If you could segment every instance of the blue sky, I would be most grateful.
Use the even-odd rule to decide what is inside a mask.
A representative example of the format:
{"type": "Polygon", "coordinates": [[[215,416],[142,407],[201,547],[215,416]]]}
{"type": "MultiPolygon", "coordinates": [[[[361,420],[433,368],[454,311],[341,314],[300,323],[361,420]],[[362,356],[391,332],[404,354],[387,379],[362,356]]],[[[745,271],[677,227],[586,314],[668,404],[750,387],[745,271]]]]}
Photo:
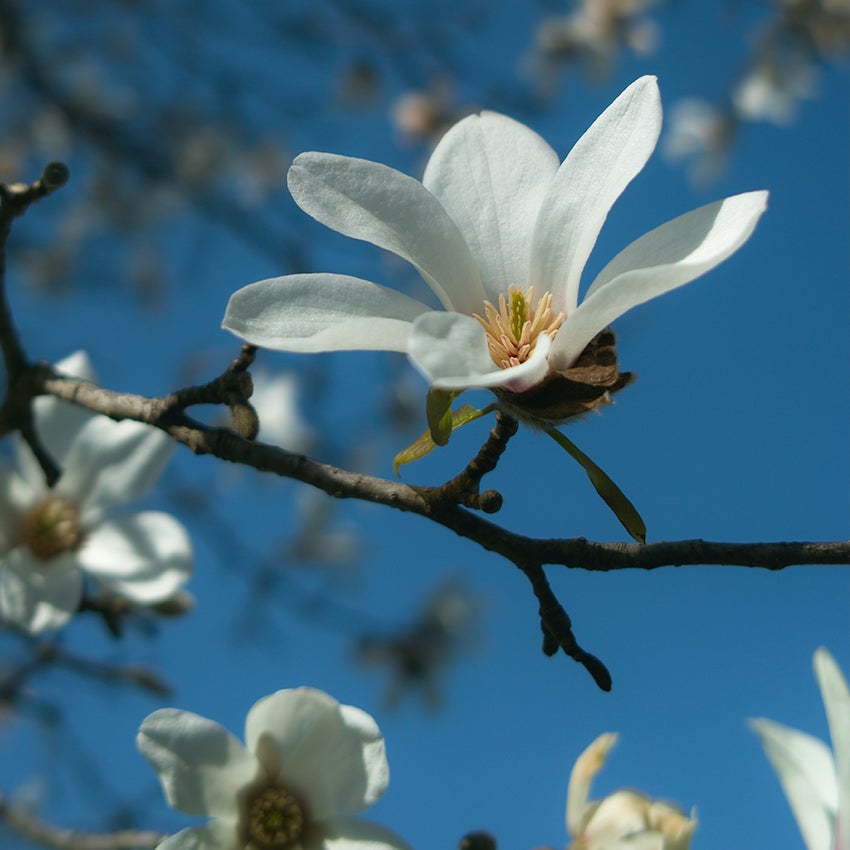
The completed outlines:
{"type": "MultiPolygon", "coordinates": [[[[252,550],[269,551],[293,520],[294,485],[247,472],[232,476],[183,450],[152,504],[179,510],[178,490],[189,486],[215,493],[216,511],[228,517],[243,548],[226,552],[206,521],[184,514],[197,545],[196,612],[149,639],[136,633],[113,645],[96,622],[76,622],[64,637],[67,646],[97,657],[155,664],[178,689],[168,703],[215,718],[239,734],[252,702],[279,688],[310,684],[373,713],[385,733],[392,776],[389,792],[370,814],[421,848],[450,848],[469,829],[488,828],[504,848],[565,845],[564,800],[571,762],[599,733],[616,730],[622,737],[593,790],[597,796],[627,785],[698,810],[694,850],[733,847],[766,850],[803,847],[784,797],[745,719],[762,715],[826,738],[829,734],[811,667],[812,652],[823,644],[850,673],[850,574],[847,567],[795,567],[779,573],[711,566],[596,574],[550,566],[547,572],[583,646],[606,661],[615,681],[611,694],[599,692],[582,669],[564,656],[542,656],[535,603],[524,578],[511,565],[422,520],[370,505],[342,504],[338,517],[367,541],[360,569],[331,581],[332,592],[370,623],[401,624],[443,578],[456,577],[480,603],[475,635],[442,680],[444,706],[431,712],[413,695],[392,712],[382,705],[383,676],[352,665],[350,646],[320,618],[297,617],[284,588],[264,606],[256,635],[244,633],[252,550]]],[[[635,310],[616,324],[620,362],[639,376],[610,409],[568,427],[565,432],[612,476],[642,512],[650,540],[698,537],[728,541],[846,538],[850,503],[848,444],[850,356],[847,235],[850,231],[848,75],[845,68],[824,70],[818,98],[804,103],[793,126],[747,125],[722,177],[709,187],[695,187],[657,153],[610,213],[584,281],[623,246],[652,227],[714,198],[765,187],[771,191],[769,209],[748,245],[700,281],[635,310]]],[[[34,356],[56,359],[81,346],[89,350],[107,387],[159,394],[181,382],[178,365],[194,356],[211,376],[235,355],[237,343],[217,327],[230,292],[254,279],[284,273],[222,238],[187,273],[164,314],[133,313],[118,293],[79,294],[60,303],[17,295],[20,323],[34,356]]],[[[105,804],[144,805],[144,827],[177,830],[189,820],[166,809],[149,767],[134,749],[134,731],[158,700],[52,673],[39,684],[61,702],[67,731],[53,737],[25,718],[0,728],[0,787],[10,789],[43,773],[48,813],[57,821],[92,829],[105,804]],[[89,779],[78,791],[68,763],[89,779]]],[[[598,113],[635,77],[657,73],[665,107],[688,93],[720,94],[741,56],[724,31],[688,5],[669,16],[659,52],[649,59],[625,59],[603,83],[570,87],[549,112],[527,120],[563,155],[598,113]]],[[[575,465],[546,437],[521,430],[489,483],[506,497],[499,521],[522,534],[620,540],[624,534],[575,465]]],[[[392,477],[391,457],[415,432],[373,438],[387,374],[408,369],[396,355],[362,354],[304,357],[261,352],[263,366],[299,372],[320,368],[329,380],[322,412],[334,438],[319,459],[335,460],[367,442],[374,474],[392,477]]],[[[403,287],[412,277],[379,253],[305,221],[315,271],[340,271],[403,287]]],[[[392,145],[390,126],[373,121],[368,134],[301,128],[304,147],[373,158],[417,174],[422,161],[392,145]]],[[[402,472],[409,483],[439,483],[462,467],[484,438],[490,423],[482,421],[455,435],[449,446],[402,472]]],[[[507,17],[469,46],[470,63],[491,39],[509,38],[507,17]]],[[[174,252],[196,257],[175,238],[174,252]]]]}

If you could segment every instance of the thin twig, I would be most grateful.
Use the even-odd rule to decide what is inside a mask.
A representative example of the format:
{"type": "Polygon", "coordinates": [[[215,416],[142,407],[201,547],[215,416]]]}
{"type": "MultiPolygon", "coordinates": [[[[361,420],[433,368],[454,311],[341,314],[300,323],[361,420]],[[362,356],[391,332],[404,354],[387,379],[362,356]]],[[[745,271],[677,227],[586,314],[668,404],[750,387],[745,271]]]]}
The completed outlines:
{"type": "Polygon", "coordinates": [[[602,662],[595,656],[585,651],[578,643],[573,633],[571,620],[563,607],[553,593],[540,564],[518,565],[530,582],[539,604],[539,612],[543,634],[543,652],[548,656],[554,655],[560,647],[567,655],[584,666],[599,687],[606,692],[611,690],[612,682],[610,673],[602,662]]]}
{"type": "Polygon", "coordinates": [[[6,245],[13,221],[24,213],[31,205],[64,185],[69,176],[67,167],[60,163],[50,163],[44,169],[40,178],[32,184],[0,184],[0,345],[7,376],[7,392],[0,411],[0,433],[18,430],[43,469],[49,487],[59,479],[60,471],[41,443],[33,427],[30,402],[32,395],[32,388],[19,386],[28,382],[28,361],[12,316],[6,289],[6,245]]]}
{"type": "Polygon", "coordinates": [[[152,831],[124,830],[111,833],[97,833],[81,832],[54,826],[37,817],[23,807],[12,803],[7,796],[0,792],[0,818],[27,839],[58,850],[149,850],[156,847],[167,835],[152,831]]]}
{"type": "Polygon", "coordinates": [[[463,505],[470,508],[481,510],[485,513],[492,514],[501,509],[503,498],[497,490],[480,491],[480,483],[484,476],[495,469],[511,438],[516,434],[518,427],[517,421],[501,411],[497,411],[495,424],[478,453],[458,475],[439,487],[431,488],[417,488],[431,504],[463,505]]]}

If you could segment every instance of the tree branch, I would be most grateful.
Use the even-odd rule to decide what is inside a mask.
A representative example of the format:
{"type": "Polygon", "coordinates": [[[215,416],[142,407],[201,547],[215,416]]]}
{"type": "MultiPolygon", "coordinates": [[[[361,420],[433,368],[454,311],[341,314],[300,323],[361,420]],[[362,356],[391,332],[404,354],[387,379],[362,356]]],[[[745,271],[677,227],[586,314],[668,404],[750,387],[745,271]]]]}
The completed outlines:
{"type": "Polygon", "coordinates": [[[529,578],[538,600],[546,654],[555,654],[559,648],[584,666],[603,690],[611,689],[610,675],[600,660],[581,648],[573,635],[569,617],[553,595],[541,569],[545,563],[602,572],[635,567],[647,570],[667,566],[710,564],[779,570],[794,564],[850,564],[850,541],[825,542],[723,543],[696,539],[653,543],[601,543],[579,538],[536,539],[512,532],[473,512],[466,504],[494,513],[501,505],[491,498],[475,498],[482,475],[494,468],[512,432],[512,420],[500,419],[475,461],[483,461],[481,468],[474,462],[445,486],[436,488],[416,487],[342,469],[276,447],[251,441],[228,429],[210,427],[189,417],[184,410],[195,403],[244,404],[249,408],[250,377],[246,371],[255,351],[248,345],[222,376],[203,386],[186,388],[159,398],[112,392],[76,379],[62,378],[45,363],[32,367],[32,392],[51,394],[117,420],[132,419],[158,427],[197,454],[204,454],[309,484],[336,498],[355,498],[423,516],[515,564],[529,578]]]}
{"type": "Polygon", "coordinates": [[[792,565],[850,563],[850,541],[818,542],[725,543],[697,539],[651,543],[593,542],[582,537],[539,539],[511,532],[461,506],[430,498],[430,490],[343,469],[269,445],[244,439],[230,430],[208,426],[192,419],[183,411],[186,405],[203,396],[205,403],[216,403],[213,389],[221,378],[202,387],[184,389],[160,398],[113,392],[76,379],[60,377],[48,366],[39,364],[33,382],[37,393],[51,394],[117,420],[132,419],[161,428],[196,454],[211,454],[221,459],[309,484],[337,498],[357,498],[423,516],[518,564],[533,562],[599,571],[635,568],[648,570],[666,566],[711,564],[779,570],[792,565]]]}
{"type": "Polygon", "coordinates": [[[123,830],[112,833],[95,833],[79,832],[54,826],[38,818],[23,807],[14,804],[0,791],[0,818],[27,839],[58,850],[147,850],[155,847],[166,838],[165,834],[149,831],[123,830]]]}

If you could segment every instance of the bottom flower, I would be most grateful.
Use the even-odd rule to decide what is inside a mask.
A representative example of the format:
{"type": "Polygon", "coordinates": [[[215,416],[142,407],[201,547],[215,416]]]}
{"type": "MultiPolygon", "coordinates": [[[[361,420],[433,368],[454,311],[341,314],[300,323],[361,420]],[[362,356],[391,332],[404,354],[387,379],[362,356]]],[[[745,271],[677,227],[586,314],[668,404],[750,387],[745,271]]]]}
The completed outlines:
{"type": "Polygon", "coordinates": [[[383,738],[372,716],[352,706],[342,705],[324,692],[308,688],[281,690],[258,701],[246,715],[245,745],[215,722],[189,712],[168,708],[154,712],[143,721],[137,739],[138,746],[157,772],[168,803],[187,814],[212,817],[208,823],[183,830],[159,845],[161,850],[331,850],[408,850],[408,844],[386,828],[353,817],[373,804],[387,788],[389,777],[383,738]]]}
{"type": "Polygon", "coordinates": [[[656,801],[641,793],[622,789],[598,801],[587,801],[593,779],[603,765],[607,754],[617,741],[617,734],[607,733],[598,737],[578,758],[571,773],[568,789],[566,817],[568,831],[572,839],[571,850],[687,850],[697,822],[693,815],[689,818],[683,812],[667,803],[656,801]]]}

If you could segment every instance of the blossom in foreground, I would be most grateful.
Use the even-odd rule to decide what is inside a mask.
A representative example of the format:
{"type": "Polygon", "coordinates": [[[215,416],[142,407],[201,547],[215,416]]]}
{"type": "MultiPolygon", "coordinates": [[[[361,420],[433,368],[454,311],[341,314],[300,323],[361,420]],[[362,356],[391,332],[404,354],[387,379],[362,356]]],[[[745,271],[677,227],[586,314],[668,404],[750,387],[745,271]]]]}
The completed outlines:
{"type": "Polygon", "coordinates": [[[618,371],[609,324],[632,307],[692,281],[727,258],[748,239],[766,206],[767,192],[760,191],[729,197],[673,219],[633,242],[604,267],[577,303],[581,274],[612,204],[645,164],[656,145],[661,125],[660,97],[655,77],[645,76],[630,85],[583,135],[561,165],[555,151],[531,129],[505,116],[487,112],[465,118],[449,130],[431,155],[422,182],[378,163],[315,151],[296,157],[287,181],[295,201],[316,220],[348,236],[368,241],[407,260],[416,268],[444,308],[440,311],[400,293],[365,280],[341,274],[298,274],[257,282],[234,293],[228,305],[222,326],[253,345],[288,351],[383,350],[405,352],[434,390],[452,393],[475,387],[493,388],[505,408],[522,417],[551,425],[604,403],[630,379],[618,371]]]}
{"type": "Polygon", "coordinates": [[[802,834],[807,850],[850,850],[850,689],[837,664],[827,650],[820,648],[815,652],[813,664],[826,711],[832,744],[832,751],[821,741],[808,734],[763,718],[750,720],[751,727],[756,732],[779,779],[802,834]]]}
{"type": "MultiPolygon", "coordinates": [[[[41,466],[22,440],[16,441],[16,467],[0,466],[0,614],[4,621],[34,634],[62,627],[78,609],[87,575],[106,589],[141,605],[156,604],[171,598],[188,579],[192,565],[192,549],[185,528],[169,514],[151,511],[109,518],[114,509],[145,493],[155,482],[170,457],[173,443],[162,431],[131,421],[118,423],[51,397],[40,397],[34,404],[34,428],[43,446],[63,472],[54,487],[48,489],[41,466]]],[[[93,376],[87,357],[80,352],[57,364],[57,370],[90,380],[93,376]]]]}
{"type": "Polygon", "coordinates": [[[406,843],[384,827],[353,817],[373,804],[385,792],[389,778],[383,738],[373,718],[358,708],[340,704],[322,691],[304,687],[279,691],[258,701],[248,712],[245,727],[245,745],[217,723],[192,713],[166,707],[144,719],[136,743],[158,773],[168,803],[185,813],[213,818],[203,825],[187,828],[159,844],[159,850],[382,850],[407,849],[406,843]]]}
{"type": "Polygon", "coordinates": [[[593,779],[603,765],[607,754],[617,741],[617,734],[605,733],[597,738],[579,757],[571,773],[568,789],[566,813],[567,830],[572,839],[571,850],[682,850],[686,850],[698,822],[669,804],[654,800],[639,792],[621,789],[597,801],[589,801],[588,797],[593,779]]]}

